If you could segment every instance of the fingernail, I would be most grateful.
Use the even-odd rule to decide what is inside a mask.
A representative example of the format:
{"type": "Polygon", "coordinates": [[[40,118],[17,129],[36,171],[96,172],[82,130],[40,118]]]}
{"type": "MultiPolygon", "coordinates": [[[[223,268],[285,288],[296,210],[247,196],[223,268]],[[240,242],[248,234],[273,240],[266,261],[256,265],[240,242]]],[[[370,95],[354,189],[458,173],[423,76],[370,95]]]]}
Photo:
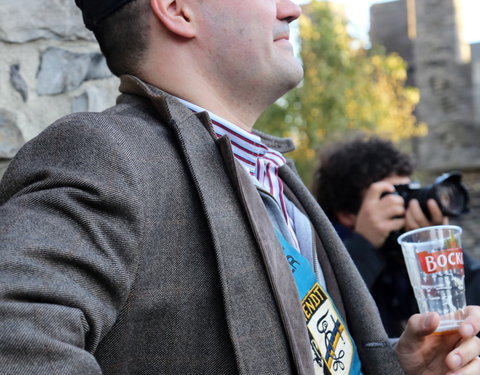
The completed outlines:
{"type": "Polygon", "coordinates": [[[433,318],[432,314],[428,314],[425,319],[423,324],[425,329],[429,329],[431,328],[432,318],[433,318]]]}
{"type": "Polygon", "coordinates": [[[466,324],[465,326],[464,324],[463,330],[464,334],[469,336],[473,336],[474,334],[474,329],[472,325],[468,324],[466,324]]]}
{"type": "Polygon", "coordinates": [[[460,355],[456,354],[452,356],[452,362],[453,366],[455,369],[460,368],[460,367],[462,364],[462,359],[460,355]]]}

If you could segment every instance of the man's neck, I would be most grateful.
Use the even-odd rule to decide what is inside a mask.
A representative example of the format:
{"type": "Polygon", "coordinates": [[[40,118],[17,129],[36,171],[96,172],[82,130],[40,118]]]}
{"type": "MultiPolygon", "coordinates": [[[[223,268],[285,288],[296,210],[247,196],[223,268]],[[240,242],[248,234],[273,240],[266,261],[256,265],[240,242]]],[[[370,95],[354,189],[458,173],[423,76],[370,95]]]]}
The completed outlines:
{"type": "Polygon", "coordinates": [[[247,98],[239,93],[235,94],[212,85],[204,78],[191,73],[171,75],[177,77],[174,82],[170,82],[163,74],[140,76],[139,78],[147,82],[172,95],[185,100],[198,106],[238,126],[247,131],[251,132],[256,121],[265,108],[251,95],[247,98]],[[157,79],[162,76],[162,80],[157,79]]]}
{"type": "Polygon", "coordinates": [[[174,95],[198,106],[230,122],[249,132],[251,132],[256,121],[259,116],[258,111],[254,111],[250,108],[248,106],[242,105],[237,101],[233,100],[225,100],[210,92],[209,94],[208,89],[204,90],[203,89],[201,94],[193,92],[176,93],[168,92],[174,95]]]}

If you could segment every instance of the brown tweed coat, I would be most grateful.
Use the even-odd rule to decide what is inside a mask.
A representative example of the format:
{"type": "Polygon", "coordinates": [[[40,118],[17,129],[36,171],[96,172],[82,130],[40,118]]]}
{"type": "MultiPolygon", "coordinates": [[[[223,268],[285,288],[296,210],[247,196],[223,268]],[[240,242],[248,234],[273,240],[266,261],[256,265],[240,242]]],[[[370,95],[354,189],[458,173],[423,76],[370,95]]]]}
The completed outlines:
{"type": "MultiPolygon", "coordinates": [[[[78,113],[59,120],[23,148],[12,162],[0,185],[0,374],[295,374],[312,374],[311,355],[302,311],[293,278],[258,194],[245,173],[235,162],[227,138],[214,140],[207,114],[194,114],[169,95],[130,76],[122,78],[121,95],[116,106],[102,113],[78,113]]],[[[329,290],[341,312],[358,346],[364,374],[391,375],[402,373],[381,325],[375,305],[348,255],[319,207],[291,169],[283,166],[281,175],[292,196],[309,216],[317,234],[317,248],[329,290]]],[[[282,150],[284,141],[265,136],[265,141],[282,150]]]]}

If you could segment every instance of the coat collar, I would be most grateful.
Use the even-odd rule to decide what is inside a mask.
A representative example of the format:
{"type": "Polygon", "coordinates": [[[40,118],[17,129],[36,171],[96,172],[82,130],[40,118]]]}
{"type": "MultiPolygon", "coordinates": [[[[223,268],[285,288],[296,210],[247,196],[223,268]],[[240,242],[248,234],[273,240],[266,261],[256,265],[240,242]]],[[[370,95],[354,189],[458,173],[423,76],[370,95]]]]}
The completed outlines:
{"type": "MultiPolygon", "coordinates": [[[[172,95],[154,86],[144,82],[138,78],[132,75],[123,75],[120,79],[120,85],[119,89],[121,93],[128,94],[132,94],[144,97],[150,100],[156,108],[161,117],[160,120],[167,124],[171,122],[174,118],[178,120],[186,120],[194,115],[198,118],[210,134],[215,138],[210,118],[206,112],[200,112],[196,114],[189,110],[172,95]]],[[[265,145],[279,152],[284,153],[293,151],[295,147],[292,139],[277,137],[264,133],[254,129],[253,133],[259,136],[265,145]]]]}
{"type": "Polygon", "coordinates": [[[213,129],[208,114],[203,112],[196,114],[189,110],[172,95],[150,84],[144,82],[138,78],[132,75],[124,75],[120,77],[120,85],[119,89],[122,94],[130,94],[140,96],[149,100],[157,110],[160,121],[166,124],[170,124],[173,120],[183,122],[191,120],[195,117],[200,120],[200,121],[213,138],[215,138],[213,129]]]}

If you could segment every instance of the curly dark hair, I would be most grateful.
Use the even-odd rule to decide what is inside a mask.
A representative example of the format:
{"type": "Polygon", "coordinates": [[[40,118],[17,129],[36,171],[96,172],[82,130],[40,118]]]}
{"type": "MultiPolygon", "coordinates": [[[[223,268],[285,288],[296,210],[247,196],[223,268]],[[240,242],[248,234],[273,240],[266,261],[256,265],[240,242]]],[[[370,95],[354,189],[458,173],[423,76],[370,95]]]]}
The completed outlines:
{"type": "Polygon", "coordinates": [[[339,212],[358,213],[361,204],[363,192],[373,183],[393,175],[409,177],[413,172],[413,164],[411,158],[397,149],[392,142],[375,137],[360,136],[350,141],[337,144],[320,156],[320,165],[315,174],[313,191],[317,200],[331,220],[335,220],[335,215],[339,212]]]}

